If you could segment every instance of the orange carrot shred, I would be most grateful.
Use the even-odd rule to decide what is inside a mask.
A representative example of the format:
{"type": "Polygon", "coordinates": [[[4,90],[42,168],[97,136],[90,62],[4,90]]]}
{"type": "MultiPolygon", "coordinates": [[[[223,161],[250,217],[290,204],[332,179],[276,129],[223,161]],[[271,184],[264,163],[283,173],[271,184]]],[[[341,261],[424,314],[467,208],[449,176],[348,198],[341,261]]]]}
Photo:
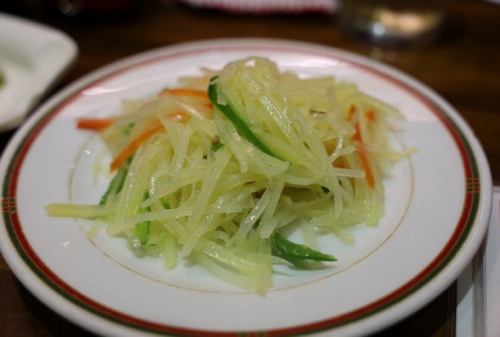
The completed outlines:
{"type": "Polygon", "coordinates": [[[131,142],[126,145],[114,159],[110,165],[111,171],[114,171],[120,167],[136,150],[152,136],[157,133],[163,130],[164,126],[158,122],[151,127],[147,129],[134,138],[131,142]]]}
{"type": "Polygon", "coordinates": [[[352,140],[355,141],[363,142],[361,133],[359,123],[356,123],[354,127],[355,127],[355,132],[352,136],[352,140]]]}
{"type": "Polygon", "coordinates": [[[375,122],[376,118],[376,111],[372,109],[370,109],[365,112],[365,116],[368,122],[375,122]]]}
{"type": "MultiPolygon", "coordinates": [[[[110,165],[111,171],[118,169],[133,153],[153,135],[163,130],[164,126],[157,120],[155,120],[151,127],[145,130],[137,136],[124,147],[114,159],[110,165]]],[[[170,114],[166,117],[170,120],[178,122],[190,120],[191,115],[184,111],[180,111],[174,114],[170,114]]]]}
{"type": "Polygon", "coordinates": [[[115,118],[81,118],[77,120],[77,128],[82,129],[93,130],[97,131],[102,130],[110,126],[115,120],[115,118]]]}
{"type": "Polygon", "coordinates": [[[368,186],[373,189],[375,186],[375,180],[370,165],[368,161],[367,154],[363,146],[361,144],[357,147],[358,153],[358,155],[363,171],[365,171],[365,175],[368,186]]]}
{"type": "MultiPolygon", "coordinates": [[[[368,159],[368,155],[364,147],[362,136],[360,128],[359,121],[354,124],[355,131],[352,136],[352,140],[357,143],[356,146],[358,153],[358,158],[362,168],[365,173],[366,180],[369,187],[373,189],[375,186],[375,179],[371,168],[368,159]]],[[[356,112],[356,107],[353,105],[351,105],[348,112],[348,119],[351,123],[356,112]]]]}
{"type": "Polygon", "coordinates": [[[362,138],[359,127],[359,123],[356,123],[355,128],[355,132],[352,136],[352,140],[357,142],[356,147],[358,153],[358,157],[360,161],[363,171],[365,171],[366,179],[369,187],[374,188],[375,184],[375,180],[368,160],[368,154],[367,154],[363,144],[362,138]]]}
{"type": "Polygon", "coordinates": [[[347,120],[350,122],[352,122],[353,119],[357,109],[355,105],[353,104],[352,104],[349,109],[348,111],[347,120]]]}
{"type": "Polygon", "coordinates": [[[174,88],[170,89],[167,89],[161,92],[160,95],[164,96],[168,94],[175,96],[189,96],[207,99],[208,100],[209,99],[208,94],[206,91],[199,90],[195,89],[185,88],[174,88]]]}

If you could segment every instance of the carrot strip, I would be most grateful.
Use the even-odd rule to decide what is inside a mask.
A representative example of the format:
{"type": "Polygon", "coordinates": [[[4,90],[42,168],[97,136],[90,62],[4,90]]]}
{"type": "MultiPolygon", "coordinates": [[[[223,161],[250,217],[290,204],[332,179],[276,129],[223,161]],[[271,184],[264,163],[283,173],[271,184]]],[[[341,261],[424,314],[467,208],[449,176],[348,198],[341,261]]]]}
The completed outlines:
{"type": "Polygon", "coordinates": [[[362,145],[361,143],[357,148],[358,152],[358,157],[360,161],[363,171],[365,171],[365,175],[368,186],[373,189],[375,186],[375,181],[374,176],[369,163],[368,160],[366,151],[362,145]]]}
{"type": "Polygon", "coordinates": [[[208,94],[207,92],[201,90],[186,88],[174,88],[172,89],[167,89],[161,92],[160,95],[164,96],[169,94],[175,96],[189,96],[207,99],[208,100],[209,99],[208,94]]]}
{"type": "Polygon", "coordinates": [[[348,112],[347,119],[349,122],[352,122],[352,120],[354,117],[354,115],[357,109],[355,105],[353,103],[349,108],[348,112]]]}
{"type": "MultiPolygon", "coordinates": [[[[110,165],[111,171],[118,169],[135,151],[153,135],[163,130],[164,126],[157,120],[155,120],[151,127],[147,129],[138,135],[123,148],[120,152],[114,159],[110,165]]],[[[190,120],[191,115],[183,111],[178,112],[173,114],[170,114],[166,117],[170,120],[178,122],[190,120]]]]}
{"type": "Polygon", "coordinates": [[[81,118],[77,120],[77,128],[80,129],[94,130],[97,131],[102,130],[110,126],[115,120],[115,118],[81,118]]]}
{"type": "MultiPolygon", "coordinates": [[[[360,128],[359,121],[357,121],[354,126],[355,130],[354,134],[350,138],[356,143],[356,147],[359,161],[363,170],[365,173],[366,180],[369,187],[373,189],[375,186],[375,179],[371,168],[368,159],[368,154],[365,149],[360,128]]],[[[356,107],[353,105],[351,105],[348,112],[348,121],[352,122],[354,115],[356,111],[356,107]]],[[[369,110],[368,112],[372,111],[373,115],[371,117],[367,116],[367,118],[375,117],[373,111],[369,110]]]]}
{"type": "Polygon", "coordinates": [[[370,109],[365,112],[365,116],[368,122],[375,122],[377,116],[376,115],[376,111],[372,109],[370,109]]]}
{"type": "Polygon", "coordinates": [[[354,127],[355,127],[355,131],[353,135],[352,136],[352,140],[354,141],[358,141],[362,143],[363,142],[360,129],[359,123],[356,123],[354,127]]]}
{"type": "Polygon", "coordinates": [[[369,187],[374,188],[375,184],[375,180],[368,159],[368,155],[366,151],[364,146],[359,128],[359,124],[357,122],[355,127],[356,131],[352,137],[352,140],[356,142],[356,148],[358,152],[358,157],[361,164],[362,168],[365,173],[366,179],[369,187]]]}
{"type": "Polygon", "coordinates": [[[112,171],[116,170],[144,143],[151,137],[155,134],[163,130],[164,126],[158,122],[151,127],[147,129],[135,137],[131,142],[126,145],[114,159],[111,163],[110,167],[112,171]]]}

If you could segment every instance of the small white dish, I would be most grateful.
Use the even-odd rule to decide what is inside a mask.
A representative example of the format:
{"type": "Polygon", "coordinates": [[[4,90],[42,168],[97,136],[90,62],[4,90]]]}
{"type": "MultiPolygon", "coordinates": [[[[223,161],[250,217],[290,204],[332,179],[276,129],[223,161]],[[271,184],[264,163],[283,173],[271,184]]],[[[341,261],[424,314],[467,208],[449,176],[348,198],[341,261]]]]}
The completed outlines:
{"type": "Polygon", "coordinates": [[[288,41],[257,39],[232,39],[196,42],[155,50],[120,61],[90,74],[61,92],[43,105],[18,131],[5,151],[0,166],[4,211],[0,228],[0,248],[7,263],[24,285],[52,309],[76,323],[99,334],[114,336],[148,336],[153,335],[210,337],[251,336],[361,336],[377,331],[411,314],[445,290],[460,274],[474,256],[486,233],[491,206],[491,176],[484,152],[471,130],[457,112],[433,91],[401,72],[363,57],[328,47],[288,41]],[[324,242],[325,251],[336,254],[340,261],[334,267],[309,272],[289,271],[288,275],[277,275],[272,289],[264,296],[240,290],[215,280],[201,270],[188,267],[167,271],[153,259],[137,259],[122,240],[101,235],[92,241],[88,239],[82,223],[76,220],[48,218],[44,208],[50,202],[96,202],[108,181],[92,181],[90,170],[95,159],[101,155],[102,146],[95,136],[75,128],[75,119],[82,116],[117,115],[122,99],[143,97],[175,83],[180,76],[200,74],[200,67],[218,69],[231,61],[252,55],[270,57],[282,68],[307,76],[333,75],[339,80],[356,83],[362,90],[399,108],[407,119],[402,124],[402,143],[417,150],[410,158],[397,164],[386,186],[385,216],[376,228],[365,228],[355,233],[356,245],[345,246],[333,238],[324,242]]]}
{"type": "Polygon", "coordinates": [[[0,70],[4,78],[4,83],[0,88],[0,131],[8,130],[19,125],[42,96],[68,67],[77,55],[77,47],[74,41],[61,31],[31,21],[6,14],[0,13],[0,70]]]}

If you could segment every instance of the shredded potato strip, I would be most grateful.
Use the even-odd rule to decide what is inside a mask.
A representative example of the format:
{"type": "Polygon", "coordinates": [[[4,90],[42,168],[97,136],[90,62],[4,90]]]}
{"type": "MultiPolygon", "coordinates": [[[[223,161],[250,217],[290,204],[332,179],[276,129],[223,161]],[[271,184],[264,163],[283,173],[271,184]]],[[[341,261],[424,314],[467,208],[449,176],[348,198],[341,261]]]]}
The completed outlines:
{"type": "MultiPolygon", "coordinates": [[[[319,235],[335,235],[347,244],[354,242],[350,227],[359,224],[376,225],[384,213],[384,180],[395,162],[407,155],[392,149],[392,119],[401,117],[396,109],[360,91],[356,85],[337,81],[332,77],[302,78],[295,74],[281,71],[276,64],[264,58],[254,57],[230,63],[219,72],[204,70],[200,76],[184,78],[178,87],[170,87],[144,99],[123,101],[123,113],[106,118],[82,118],[76,123],[79,128],[99,133],[112,156],[111,171],[118,171],[99,205],[50,204],[47,208],[48,215],[90,219],[104,225],[108,234],[122,237],[137,256],[163,257],[165,268],[171,269],[185,260],[198,264],[217,277],[234,285],[263,293],[272,286],[273,264],[280,264],[280,269],[293,264],[298,268],[309,265],[295,262],[311,262],[299,252],[317,249],[326,253],[312,252],[324,262],[334,260],[329,247],[320,247],[319,235]],[[297,234],[308,250],[286,238],[291,231],[297,234]]],[[[93,234],[102,227],[93,226],[93,234]]]]}

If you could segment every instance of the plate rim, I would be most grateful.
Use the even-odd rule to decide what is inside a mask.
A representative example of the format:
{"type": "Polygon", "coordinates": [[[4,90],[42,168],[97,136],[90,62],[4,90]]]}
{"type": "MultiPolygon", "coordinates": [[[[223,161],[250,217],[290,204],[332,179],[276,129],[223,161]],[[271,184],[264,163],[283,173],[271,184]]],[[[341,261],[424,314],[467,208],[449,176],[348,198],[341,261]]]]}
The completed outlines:
{"type": "MultiPolygon", "coordinates": [[[[468,228],[469,232],[465,236],[457,249],[437,272],[444,280],[439,284],[426,281],[411,292],[386,308],[382,308],[365,317],[360,317],[358,321],[350,321],[331,327],[325,321],[315,322],[304,325],[267,331],[266,335],[296,335],[320,333],[340,328],[349,335],[373,332],[399,320],[417,310],[427,303],[453,282],[475,253],[485,234],[491,206],[491,176],[485,155],[475,135],[455,109],[431,89],[408,75],[396,69],[359,55],[339,49],[326,46],[289,40],[273,39],[251,39],[223,39],[205,40],[178,44],[148,51],[111,63],[92,72],[73,83],[55,95],[38,109],[23,127],[18,130],[5,149],[0,165],[1,180],[4,194],[3,203],[10,194],[7,177],[11,166],[10,160],[16,157],[17,151],[23,147],[33,130],[45,121],[49,123],[51,118],[55,116],[54,110],[62,109],[85,88],[110,78],[115,73],[158,60],[164,56],[181,52],[200,50],[207,47],[222,46],[233,50],[237,46],[261,45],[270,51],[281,47],[312,55],[320,55],[361,65],[371,71],[380,73],[390,80],[400,82],[441,109],[443,115],[459,134],[478,170],[481,194],[471,193],[472,197],[476,197],[477,214],[468,228]],[[383,317],[377,320],[373,317],[383,317]]],[[[65,297],[63,300],[57,296],[64,296],[51,289],[37,274],[33,280],[33,270],[24,270],[31,267],[19,263],[25,261],[18,255],[12,241],[7,242],[3,234],[0,238],[0,248],[9,266],[28,289],[56,312],[87,329],[101,333],[118,335],[124,331],[140,334],[145,332],[123,324],[86,311],[82,308],[67,308],[77,304],[65,297]]],[[[154,329],[146,331],[172,336],[188,335],[193,336],[238,336],[241,332],[213,331],[204,331],[169,326],[172,331],[165,333],[154,329]]],[[[5,231],[9,220],[5,212],[2,221],[1,231],[5,231]]]]}

